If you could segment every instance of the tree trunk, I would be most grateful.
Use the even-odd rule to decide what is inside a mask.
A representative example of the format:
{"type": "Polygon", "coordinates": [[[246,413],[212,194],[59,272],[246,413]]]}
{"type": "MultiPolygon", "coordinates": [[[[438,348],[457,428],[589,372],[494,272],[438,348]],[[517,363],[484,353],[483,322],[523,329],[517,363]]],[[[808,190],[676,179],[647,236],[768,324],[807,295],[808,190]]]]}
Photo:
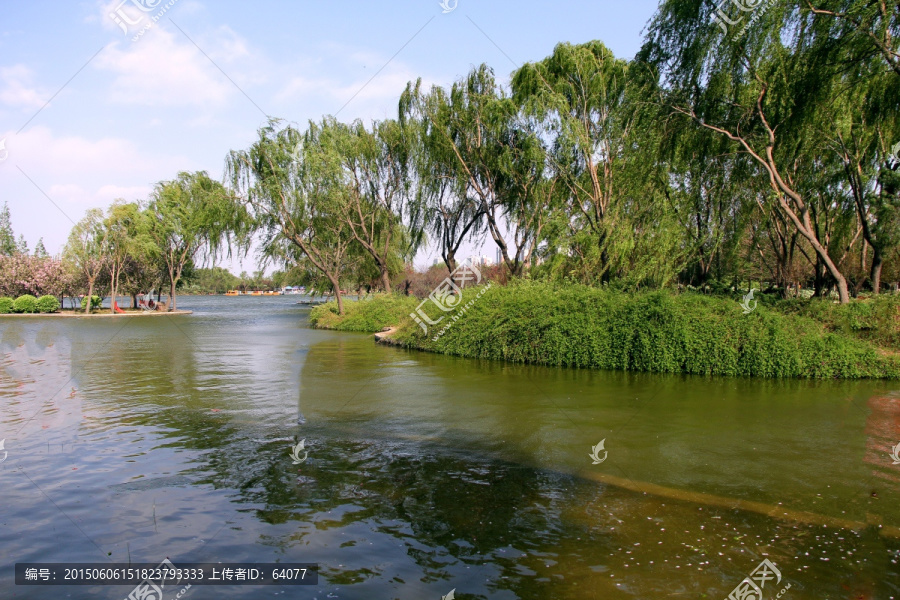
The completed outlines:
{"type": "Polygon", "coordinates": [[[457,266],[457,263],[455,259],[455,252],[449,250],[444,256],[444,261],[450,273],[453,273],[457,266]]]}
{"type": "MultiPolygon", "coordinates": [[[[389,293],[392,291],[391,288],[390,276],[386,267],[382,267],[381,274],[381,278],[383,289],[384,287],[385,292],[389,293]]],[[[337,289],[336,294],[340,291],[337,289]]]]}
{"type": "Polygon", "coordinates": [[[169,306],[168,311],[171,312],[176,310],[175,289],[175,281],[171,282],[169,302],[170,302],[171,306],[169,306]]]}
{"type": "Polygon", "coordinates": [[[816,254],[816,261],[814,267],[815,276],[814,279],[814,297],[824,297],[825,279],[824,269],[820,257],[816,254]]]}
{"type": "Polygon", "coordinates": [[[332,285],[338,307],[339,315],[344,315],[343,301],[338,280],[330,274],[327,276],[332,285]]]}
{"type": "Polygon", "coordinates": [[[880,285],[883,262],[883,258],[878,247],[873,245],[873,256],[870,274],[870,278],[873,290],[873,294],[878,295],[880,292],[880,285]]]}
{"type": "Polygon", "coordinates": [[[93,292],[94,282],[93,280],[89,280],[89,285],[86,305],[85,314],[90,314],[91,304],[93,292]]]}
{"type": "Polygon", "coordinates": [[[111,280],[110,285],[110,292],[111,296],[110,311],[111,314],[116,314],[115,307],[116,309],[117,286],[116,275],[117,271],[115,267],[113,267],[111,280]]]}

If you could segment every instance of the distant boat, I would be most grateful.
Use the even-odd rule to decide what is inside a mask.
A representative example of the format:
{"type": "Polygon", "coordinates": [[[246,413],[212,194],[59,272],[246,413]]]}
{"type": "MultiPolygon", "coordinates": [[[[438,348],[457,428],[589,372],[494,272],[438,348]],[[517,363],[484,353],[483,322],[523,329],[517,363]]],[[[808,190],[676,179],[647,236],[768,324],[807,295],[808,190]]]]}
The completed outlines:
{"type": "Polygon", "coordinates": [[[242,292],[241,292],[237,290],[230,290],[225,293],[226,296],[237,296],[242,295],[242,292]]]}

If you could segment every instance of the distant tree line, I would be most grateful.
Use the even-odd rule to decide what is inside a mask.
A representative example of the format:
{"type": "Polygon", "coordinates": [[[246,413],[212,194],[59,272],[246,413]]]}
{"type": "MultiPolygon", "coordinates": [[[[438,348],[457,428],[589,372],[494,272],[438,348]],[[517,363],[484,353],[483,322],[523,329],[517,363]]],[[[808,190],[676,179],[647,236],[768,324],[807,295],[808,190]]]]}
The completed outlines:
{"type": "MultiPolygon", "coordinates": [[[[0,215],[0,295],[17,296],[23,293],[73,297],[82,294],[92,298],[98,290],[108,291],[110,297],[132,296],[136,305],[136,295],[165,287],[168,294],[168,311],[176,310],[176,290],[184,273],[205,257],[213,257],[226,248],[234,231],[241,231],[243,215],[232,212],[236,205],[229,198],[229,192],[221,183],[213,180],[205,172],[179,173],[175,179],[158,183],[149,199],[143,202],[116,201],[105,211],[91,208],[73,227],[60,257],[48,257],[40,241],[34,255],[29,255],[23,241],[11,245],[12,233],[7,206],[0,215]]],[[[90,312],[92,302],[86,302],[85,311],[90,312]]]]}

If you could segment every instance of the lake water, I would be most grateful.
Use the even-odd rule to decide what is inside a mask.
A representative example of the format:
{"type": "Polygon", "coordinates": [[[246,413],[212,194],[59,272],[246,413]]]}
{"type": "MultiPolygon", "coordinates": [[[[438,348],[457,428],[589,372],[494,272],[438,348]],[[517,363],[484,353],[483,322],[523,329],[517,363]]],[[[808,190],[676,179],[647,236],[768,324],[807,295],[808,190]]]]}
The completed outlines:
{"type": "Polygon", "coordinates": [[[900,465],[892,465],[891,448],[900,442],[900,382],[773,381],[586,371],[475,361],[380,346],[368,335],[311,330],[297,297],[181,297],[177,304],[194,315],[104,319],[0,318],[0,435],[8,455],[0,466],[0,598],[126,598],[133,586],[15,587],[12,566],[26,562],[261,562],[316,562],[320,584],[310,587],[193,586],[182,598],[435,599],[455,591],[456,599],[726,598],[765,558],[778,568],[780,579],[764,581],[763,597],[791,599],[900,598],[900,465]],[[308,459],[295,466],[290,447],[305,438],[308,459]],[[598,463],[589,454],[604,439],[598,463]]]}

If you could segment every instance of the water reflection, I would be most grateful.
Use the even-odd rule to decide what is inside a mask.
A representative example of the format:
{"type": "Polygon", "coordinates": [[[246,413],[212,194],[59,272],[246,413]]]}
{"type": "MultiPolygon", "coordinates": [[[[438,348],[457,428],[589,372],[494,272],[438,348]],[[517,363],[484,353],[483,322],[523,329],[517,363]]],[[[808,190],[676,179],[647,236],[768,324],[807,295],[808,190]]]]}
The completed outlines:
{"type": "MultiPolygon", "coordinates": [[[[0,322],[0,426],[12,456],[0,468],[5,507],[0,524],[0,591],[11,591],[11,563],[29,560],[198,561],[318,561],[322,574],[319,588],[286,590],[286,595],[299,598],[437,598],[456,587],[456,598],[724,597],[765,557],[778,564],[794,598],[898,596],[900,474],[887,456],[892,436],[900,442],[900,394],[885,383],[756,381],[565,370],[472,361],[376,346],[367,336],[308,330],[301,309],[281,299],[266,300],[264,311],[225,299],[191,299],[192,317],[0,322]],[[305,438],[310,458],[293,466],[289,447],[305,438]],[[592,466],[589,449],[605,437],[609,459],[592,466]]],[[[198,597],[253,598],[285,590],[219,587],[192,592],[198,597]]],[[[65,588],[71,598],[122,598],[122,588],[65,588]]],[[[59,590],[35,590],[26,597],[57,598],[59,590]]]]}

